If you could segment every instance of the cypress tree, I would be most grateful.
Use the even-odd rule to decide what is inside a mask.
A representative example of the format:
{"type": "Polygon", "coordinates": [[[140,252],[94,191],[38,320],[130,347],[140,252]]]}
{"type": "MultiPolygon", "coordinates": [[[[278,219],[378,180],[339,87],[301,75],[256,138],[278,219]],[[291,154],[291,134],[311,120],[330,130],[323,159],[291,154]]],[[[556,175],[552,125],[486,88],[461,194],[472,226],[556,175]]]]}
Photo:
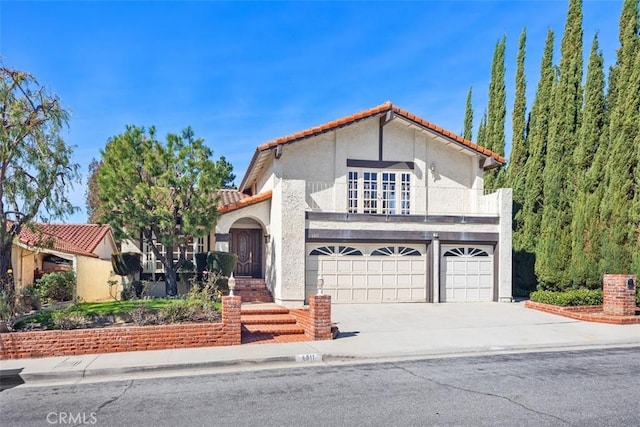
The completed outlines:
{"type": "MultiPolygon", "coordinates": [[[[492,65],[486,126],[486,143],[485,147],[502,156],[505,156],[505,129],[506,107],[505,70],[505,58],[506,36],[497,42],[494,53],[492,65]]],[[[502,177],[502,173],[500,169],[493,169],[485,173],[485,180],[484,185],[486,189],[492,190],[500,187],[502,177]]]]}
{"type": "MultiPolygon", "coordinates": [[[[515,216],[522,205],[524,199],[525,181],[524,167],[528,155],[528,151],[526,129],[526,81],[524,65],[526,50],[526,29],[523,29],[519,41],[516,75],[515,89],[516,89],[512,115],[512,146],[507,173],[506,186],[513,188],[514,212],[515,216]]],[[[514,248],[520,249],[518,242],[514,242],[514,248]]]]}
{"type": "Polygon", "coordinates": [[[582,42],[582,0],[570,0],[569,9],[561,46],[561,54],[558,83],[554,87],[554,95],[546,160],[543,174],[544,186],[544,208],[536,257],[536,272],[542,286],[548,289],[562,289],[567,287],[570,281],[566,268],[569,264],[571,256],[570,226],[571,222],[571,201],[573,197],[575,182],[572,172],[572,158],[580,123],[580,116],[582,105],[582,85],[583,65],[582,42]]]}
{"type": "Polygon", "coordinates": [[[548,30],[540,71],[540,76],[530,118],[530,130],[528,136],[528,154],[524,168],[524,196],[522,209],[518,213],[516,217],[519,249],[530,254],[534,254],[540,229],[541,218],[544,205],[542,173],[544,168],[551,115],[552,91],[555,80],[555,71],[552,63],[553,57],[554,34],[552,30],[548,30]]]}
{"type": "Polygon", "coordinates": [[[472,140],[473,117],[472,98],[472,87],[470,87],[467,95],[466,102],[465,116],[464,121],[464,125],[463,138],[464,138],[470,141],[472,140]]]}
{"type": "Polygon", "coordinates": [[[600,270],[599,261],[601,257],[600,244],[602,226],[599,220],[599,202],[602,192],[601,184],[603,176],[603,157],[606,152],[606,139],[604,135],[606,116],[604,60],[599,48],[597,34],[595,34],[589,59],[585,87],[582,121],[579,133],[578,144],[575,149],[573,159],[573,172],[577,180],[575,197],[572,209],[573,213],[571,227],[572,246],[570,270],[571,281],[574,287],[583,286],[595,288],[600,285],[600,270]]]}
{"type": "Polygon", "coordinates": [[[638,233],[640,233],[639,218],[638,187],[640,182],[638,169],[640,136],[640,65],[639,16],[637,0],[625,0],[620,21],[620,47],[617,53],[617,61],[611,72],[609,92],[610,111],[609,122],[609,132],[610,144],[605,173],[605,190],[601,205],[601,220],[608,226],[603,235],[603,273],[627,273],[634,269],[638,271],[640,261],[637,253],[640,248],[638,233]]]}

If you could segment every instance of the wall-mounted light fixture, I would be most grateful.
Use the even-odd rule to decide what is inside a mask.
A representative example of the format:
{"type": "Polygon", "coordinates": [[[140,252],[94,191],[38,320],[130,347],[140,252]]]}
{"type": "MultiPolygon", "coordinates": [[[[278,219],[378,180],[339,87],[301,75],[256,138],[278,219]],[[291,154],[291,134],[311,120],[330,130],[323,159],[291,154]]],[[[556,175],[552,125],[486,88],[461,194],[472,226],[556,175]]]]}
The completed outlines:
{"type": "Polygon", "coordinates": [[[271,236],[269,234],[265,234],[264,236],[264,240],[265,244],[268,244],[270,241],[271,236]]]}

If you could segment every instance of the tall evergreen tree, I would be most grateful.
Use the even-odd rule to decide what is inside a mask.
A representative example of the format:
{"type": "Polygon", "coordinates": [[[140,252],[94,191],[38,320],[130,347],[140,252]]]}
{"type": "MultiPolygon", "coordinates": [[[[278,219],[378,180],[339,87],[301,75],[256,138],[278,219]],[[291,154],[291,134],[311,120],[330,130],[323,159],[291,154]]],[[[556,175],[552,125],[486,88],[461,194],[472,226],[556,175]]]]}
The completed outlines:
{"type": "Polygon", "coordinates": [[[576,178],[576,191],[572,209],[571,235],[572,241],[571,263],[569,269],[572,285],[577,286],[598,287],[601,282],[601,275],[599,261],[601,257],[600,247],[601,231],[601,224],[599,220],[599,198],[594,200],[593,196],[601,197],[602,187],[601,187],[603,167],[602,158],[605,151],[600,146],[606,147],[606,139],[604,135],[606,116],[604,60],[598,44],[598,36],[595,34],[589,59],[585,88],[581,127],[579,133],[578,144],[574,151],[572,172],[576,178]]]}
{"type": "Polygon", "coordinates": [[[464,123],[463,138],[468,140],[472,140],[473,117],[472,98],[472,87],[470,87],[467,95],[466,102],[465,114],[464,123]]]}
{"type": "Polygon", "coordinates": [[[603,271],[609,273],[627,273],[633,268],[638,269],[640,262],[638,258],[640,225],[638,195],[640,182],[638,169],[640,136],[640,69],[639,13],[637,0],[625,0],[620,21],[620,46],[617,53],[617,61],[611,72],[609,92],[610,111],[609,122],[609,132],[610,144],[605,173],[605,190],[601,205],[601,220],[608,226],[603,235],[603,271]]]}
{"type": "Polygon", "coordinates": [[[571,203],[575,181],[572,173],[573,169],[572,158],[580,123],[580,115],[582,107],[582,79],[583,73],[582,32],[582,0],[570,0],[565,29],[561,45],[561,54],[558,83],[554,87],[554,95],[546,160],[543,174],[544,184],[544,208],[536,257],[536,272],[542,285],[547,288],[565,288],[569,282],[569,275],[566,269],[571,257],[571,240],[570,236],[571,212],[571,203]]]}
{"type": "MultiPolygon", "coordinates": [[[[505,69],[505,60],[506,36],[497,42],[493,57],[487,114],[486,131],[486,145],[485,147],[502,156],[505,156],[505,130],[506,108],[505,69]]],[[[501,169],[493,169],[485,173],[485,180],[484,185],[486,189],[492,190],[500,187],[503,173],[502,175],[501,169]]]]}
{"type": "MultiPolygon", "coordinates": [[[[517,63],[515,89],[516,89],[512,115],[512,146],[507,173],[506,186],[513,188],[514,212],[516,215],[523,203],[524,198],[525,182],[524,166],[528,156],[528,151],[526,129],[526,80],[524,66],[526,51],[526,27],[520,35],[517,63]]],[[[513,246],[519,251],[519,242],[513,246]]]]}
{"type": "Polygon", "coordinates": [[[523,205],[515,219],[520,224],[517,231],[520,250],[530,253],[535,252],[544,204],[542,173],[544,169],[551,116],[552,92],[556,74],[553,65],[553,53],[554,35],[553,31],[549,29],[546,39],[544,52],[541,63],[539,79],[530,119],[530,130],[528,136],[529,151],[524,168],[524,176],[525,180],[523,205]]]}

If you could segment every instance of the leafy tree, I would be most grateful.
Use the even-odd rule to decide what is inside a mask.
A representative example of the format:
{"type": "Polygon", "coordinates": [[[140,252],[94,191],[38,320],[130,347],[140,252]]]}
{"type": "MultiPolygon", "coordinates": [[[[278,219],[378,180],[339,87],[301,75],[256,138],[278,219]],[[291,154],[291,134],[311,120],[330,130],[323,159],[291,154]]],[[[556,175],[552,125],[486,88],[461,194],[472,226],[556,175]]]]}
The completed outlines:
{"type": "Polygon", "coordinates": [[[466,102],[465,114],[464,123],[463,138],[464,138],[470,141],[472,140],[473,132],[472,134],[473,123],[473,119],[472,96],[472,87],[470,87],[467,95],[466,102]]]}
{"type": "Polygon", "coordinates": [[[572,249],[570,269],[571,282],[575,286],[599,287],[601,282],[600,261],[601,256],[600,247],[601,231],[602,225],[599,220],[599,201],[602,196],[601,181],[602,183],[604,166],[602,159],[606,149],[605,124],[606,116],[604,60],[599,48],[597,34],[593,40],[588,66],[585,87],[584,105],[582,113],[582,121],[579,133],[578,143],[575,149],[573,159],[574,170],[572,172],[577,178],[576,192],[572,208],[573,212],[571,226],[572,249]],[[594,200],[593,195],[597,195],[594,200]]]}
{"type": "Polygon", "coordinates": [[[87,183],[86,200],[86,209],[89,223],[97,223],[104,214],[99,196],[99,189],[97,181],[97,175],[103,163],[93,158],[88,168],[89,176],[87,183]]]}
{"type": "Polygon", "coordinates": [[[177,295],[177,270],[184,264],[187,244],[196,238],[206,236],[214,227],[218,214],[216,208],[217,190],[223,186],[231,171],[230,165],[225,161],[214,162],[211,158],[212,152],[204,143],[203,139],[195,137],[191,128],[186,128],[181,135],[168,134],[164,143],[157,140],[154,126],[147,131],[143,127],[127,126],[125,132],[112,138],[102,152],[102,164],[97,175],[100,201],[104,209],[102,221],[111,225],[118,239],[136,239],[141,237],[164,267],[167,295],[177,295]],[[178,251],[178,259],[174,258],[174,250],[178,251]]]}
{"type": "Polygon", "coordinates": [[[529,152],[524,168],[525,178],[525,188],[523,205],[515,219],[519,224],[513,239],[518,241],[517,247],[529,253],[535,253],[544,203],[542,173],[544,169],[551,116],[552,90],[556,78],[553,66],[553,53],[554,35],[553,30],[548,30],[541,66],[540,76],[534,101],[532,108],[528,138],[529,152]]]}
{"type": "Polygon", "coordinates": [[[638,253],[640,246],[638,242],[640,238],[639,190],[640,174],[639,168],[640,156],[640,96],[640,46],[638,1],[625,0],[620,21],[620,46],[618,50],[616,63],[611,71],[609,93],[610,114],[609,129],[610,144],[605,173],[605,190],[601,205],[601,220],[608,226],[603,235],[603,271],[613,273],[628,273],[631,269],[640,270],[640,261],[638,253]]]}
{"type": "Polygon", "coordinates": [[[236,176],[233,172],[233,168],[232,164],[228,162],[224,156],[221,156],[216,162],[216,169],[220,172],[222,179],[222,184],[221,188],[228,189],[236,189],[234,183],[236,176]]]}
{"type": "Polygon", "coordinates": [[[583,59],[582,48],[582,0],[570,0],[565,29],[561,45],[561,56],[559,68],[559,81],[554,87],[549,136],[545,166],[543,173],[544,185],[544,204],[536,262],[536,271],[541,284],[549,288],[556,287],[564,288],[570,283],[566,267],[570,264],[571,252],[570,226],[572,213],[571,206],[575,184],[575,177],[573,173],[573,151],[579,131],[582,96],[583,59]]]}
{"type": "MultiPolygon", "coordinates": [[[[497,42],[493,58],[489,91],[489,97],[487,113],[486,132],[486,145],[485,147],[502,156],[505,156],[505,129],[506,107],[505,70],[505,61],[506,35],[497,42]]],[[[485,173],[485,188],[490,190],[501,187],[502,174],[501,169],[493,169],[485,173]]]]}
{"type": "Polygon", "coordinates": [[[73,184],[79,182],[78,165],[72,162],[72,148],[66,145],[60,134],[68,121],[68,113],[61,105],[57,96],[46,92],[31,74],[22,71],[0,67],[0,113],[2,120],[0,131],[0,209],[2,216],[0,227],[0,286],[12,302],[15,289],[8,271],[11,267],[11,256],[12,242],[23,227],[31,225],[34,220],[62,219],[76,211],[66,194],[73,184]]]}
{"type": "Polygon", "coordinates": [[[524,68],[524,64],[526,51],[526,29],[523,29],[519,41],[519,47],[517,59],[516,80],[516,91],[512,116],[512,146],[507,173],[507,186],[513,188],[513,198],[516,205],[515,213],[522,205],[524,197],[525,183],[525,179],[524,168],[528,155],[526,128],[526,80],[524,68]]]}

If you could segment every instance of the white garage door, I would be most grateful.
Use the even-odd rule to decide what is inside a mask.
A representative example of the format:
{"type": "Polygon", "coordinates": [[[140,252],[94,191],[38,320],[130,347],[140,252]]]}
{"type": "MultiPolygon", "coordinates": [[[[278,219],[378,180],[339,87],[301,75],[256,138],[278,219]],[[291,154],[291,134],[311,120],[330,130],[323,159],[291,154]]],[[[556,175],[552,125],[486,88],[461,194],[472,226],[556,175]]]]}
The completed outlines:
{"type": "Polygon", "coordinates": [[[442,255],[441,262],[441,282],[440,301],[447,302],[493,301],[493,248],[489,246],[442,245],[441,250],[442,255]]]}
{"type": "Polygon", "coordinates": [[[306,296],[317,293],[316,286],[319,271],[324,280],[324,293],[330,295],[333,303],[376,302],[425,302],[427,297],[427,278],[426,245],[390,244],[354,244],[344,245],[328,243],[324,244],[307,244],[306,271],[306,296]]]}

